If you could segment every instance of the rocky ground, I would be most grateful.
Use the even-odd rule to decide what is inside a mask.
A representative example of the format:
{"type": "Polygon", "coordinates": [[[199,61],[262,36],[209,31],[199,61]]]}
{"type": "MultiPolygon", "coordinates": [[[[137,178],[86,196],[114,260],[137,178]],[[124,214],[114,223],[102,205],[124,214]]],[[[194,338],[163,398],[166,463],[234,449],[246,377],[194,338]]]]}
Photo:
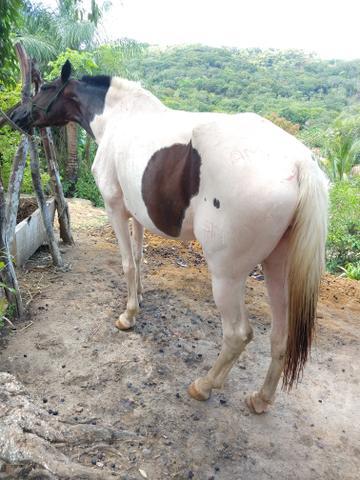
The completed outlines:
{"type": "Polygon", "coordinates": [[[224,390],[215,392],[209,402],[199,403],[187,396],[186,386],[211,366],[220,348],[221,326],[212,297],[208,272],[197,244],[185,245],[146,234],[144,265],[144,302],[136,327],[131,332],[119,332],[113,324],[125,306],[126,290],[116,243],[103,211],[82,200],[74,200],[70,204],[76,247],[62,247],[66,262],[72,267],[66,272],[55,271],[46,248],[37,253],[19,274],[28,307],[28,317],[13,330],[9,327],[2,330],[0,359],[2,374],[0,383],[0,479],[52,478],[184,480],[303,479],[350,480],[359,478],[360,462],[359,397],[359,348],[360,284],[356,282],[328,275],[323,279],[316,342],[302,382],[289,394],[280,391],[276,403],[270,412],[261,416],[251,415],[244,403],[245,394],[260,386],[269,363],[270,314],[261,273],[248,278],[247,303],[256,337],[231,372],[224,390]]]}

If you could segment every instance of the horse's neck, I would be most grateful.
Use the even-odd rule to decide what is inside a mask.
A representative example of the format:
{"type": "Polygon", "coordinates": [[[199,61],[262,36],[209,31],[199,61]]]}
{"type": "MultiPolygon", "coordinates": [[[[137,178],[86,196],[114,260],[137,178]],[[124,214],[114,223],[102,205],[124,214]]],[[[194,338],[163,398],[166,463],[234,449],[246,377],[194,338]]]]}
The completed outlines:
{"type": "Polygon", "coordinates": [[[106,107],[113,112],[130,114],[153,113],[159,113],[168,109],[160,100],[147,90],[141,87],[138,83],[115,77],[111,81],[110,89],[106,97],[106,107]]]}
{"type": "Polygon", "coordinates": [[[106,128],[107,123],[115,116],[131,116],[136,115],[166,112],[168,109],[161,101],[148,91],[142,88],[138,84],[119,78],[113,78],[109,89],[105,97],[104,108],[101,114],[96,114],[90,125],[95,136],[97,143],[99,143],[106,128]]]}

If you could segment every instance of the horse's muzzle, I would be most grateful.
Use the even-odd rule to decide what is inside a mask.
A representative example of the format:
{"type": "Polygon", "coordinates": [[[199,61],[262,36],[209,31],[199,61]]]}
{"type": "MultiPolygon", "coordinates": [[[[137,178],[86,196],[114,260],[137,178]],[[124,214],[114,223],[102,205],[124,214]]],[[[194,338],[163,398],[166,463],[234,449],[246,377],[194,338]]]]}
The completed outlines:
{"type": "Polygon", "coordinates": [[[28,108],[24,106],[20,106],[13,110],[10,115],[9,114],[10,118],[18,127],[27,132],[30,130],[31,126],[31,117],[29,108],[28,108]]]}

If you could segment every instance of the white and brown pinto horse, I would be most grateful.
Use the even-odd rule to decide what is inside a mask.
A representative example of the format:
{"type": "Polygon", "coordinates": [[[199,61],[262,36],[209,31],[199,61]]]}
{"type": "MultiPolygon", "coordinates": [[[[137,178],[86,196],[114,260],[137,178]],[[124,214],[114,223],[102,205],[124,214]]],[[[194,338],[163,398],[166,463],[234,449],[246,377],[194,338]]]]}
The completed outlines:
{"type": "Polygon", "coordinates": [[[199,400],[209,399],[212,389],[222,386],[232,366],[253,336],[244,301],[245,282],[252,269],[260,262],[263,266],[273,315],[271,339],[271,362],[262,388],[247,398],[248,406],[257,413],[265,412],[273,401],[280,376],[284,371],[284,385],[289,388],[298,380],[310,348],[325,247],[327,218],[327,188],[325,179],[310,151],[300,142],[270,122],[253,113],[231,115],[214,113],[196,113],[172,110],[163,105],[157,98],[134,82],[105,76],[85,77],[80,81],[70,78],[71,64],[65,62],[59,79],[44,85],[28,105],[20,107],[11,116],[20,127],[63,125],[70,121],[77,121],[97,140],[98,149],[92,170],[120,245],[123,268],[128,288],[128,303],[115,325],[122,331],[134,326],[142,293],[140,270],[144,227],[156,234],[183,240],[197,239],[201,244],[211,273],[214,299],[221,315],[223,328],[223,345],[217,360],[206,376],[196,379],[189,388],[190,395],[199,400]],[[128,222],[131,217],[134,221],[131,235],[128,222]]]}

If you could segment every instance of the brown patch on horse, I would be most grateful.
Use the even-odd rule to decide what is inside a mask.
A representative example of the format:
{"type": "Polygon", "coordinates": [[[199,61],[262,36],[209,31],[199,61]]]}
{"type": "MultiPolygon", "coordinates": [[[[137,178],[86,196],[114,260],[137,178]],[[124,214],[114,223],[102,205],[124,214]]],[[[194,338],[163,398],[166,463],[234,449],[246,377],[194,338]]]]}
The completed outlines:
{"type": "Polygon", "coordinates": [[[191,198],[197,194],[199,190],[201,158],[197,150],[192,147],[191,141],[189,144],[175,144],[170,147],[163,148],[155,152],[152,156],[144,172],[142,180],[142,196],[148,212],[149,216],[157,228],[166,234],[173,237],[179,237],[186,210],[190,204],[191,198]]]}

